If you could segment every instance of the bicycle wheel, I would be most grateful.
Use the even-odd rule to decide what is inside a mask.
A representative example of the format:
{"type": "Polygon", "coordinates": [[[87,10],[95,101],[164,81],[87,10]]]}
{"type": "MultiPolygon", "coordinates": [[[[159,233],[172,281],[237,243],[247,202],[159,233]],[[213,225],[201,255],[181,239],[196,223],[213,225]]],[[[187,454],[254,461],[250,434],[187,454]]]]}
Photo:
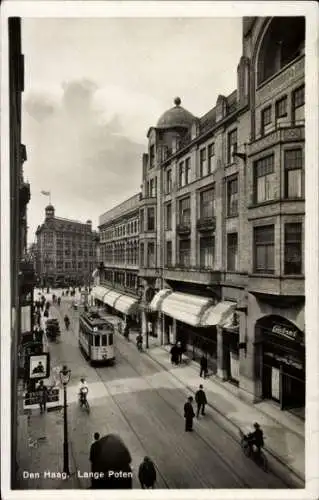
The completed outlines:
{"type": "Polygon", "coordinates": [[[88,413],[90,412],[90,406],[87,400],[86,400],[85,404],[85,408],[88,413]]]}

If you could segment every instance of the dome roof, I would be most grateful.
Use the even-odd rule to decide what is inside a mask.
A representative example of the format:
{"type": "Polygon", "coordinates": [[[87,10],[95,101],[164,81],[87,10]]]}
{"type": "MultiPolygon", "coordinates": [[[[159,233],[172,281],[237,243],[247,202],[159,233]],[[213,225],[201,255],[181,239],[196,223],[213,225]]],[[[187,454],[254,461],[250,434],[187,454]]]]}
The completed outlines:
{"type": "Polygon", "coordinates": [[[182,127],[189,128],[192,124],[195,118],[192,114],[181,106],[181,99],[177,96],[174,100],[175,106],[166,111],[159,119],[156,126],[158,128],[169,128],[182,127]]]}
{"type": "Polygon", "coordinates": [[[49,204],[45,209],[45,211],[54,211],[54,209],[53,205],[49,204]]]}

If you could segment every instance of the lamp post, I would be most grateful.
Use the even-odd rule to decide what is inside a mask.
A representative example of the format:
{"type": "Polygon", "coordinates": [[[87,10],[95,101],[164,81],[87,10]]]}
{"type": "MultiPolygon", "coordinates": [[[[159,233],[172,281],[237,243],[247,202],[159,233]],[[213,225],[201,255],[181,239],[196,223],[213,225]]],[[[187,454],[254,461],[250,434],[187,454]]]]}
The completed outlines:
{"type": "Polygon", "coordinates": [[[68,438],[67,414],[67,385],[70,379],[71,373],[71,369],[70,371],[65,364],[60,372],[60,380],[63,385],[64,397],[64,431],[63,454],[63,471],[68,475],[70,474],[69,467],[69,461],[68,438]]]}

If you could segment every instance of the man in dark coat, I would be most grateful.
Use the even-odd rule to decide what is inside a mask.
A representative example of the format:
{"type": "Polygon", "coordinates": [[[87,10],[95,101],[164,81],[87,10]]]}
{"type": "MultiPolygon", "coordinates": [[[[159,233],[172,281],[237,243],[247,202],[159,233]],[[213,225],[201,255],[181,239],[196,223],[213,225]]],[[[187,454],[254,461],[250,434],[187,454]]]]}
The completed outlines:
{"type": "Polygon", "coordinates": [[[171,363],[174,364],[178,365],[179,359],[179,351],[177,346],[175,343],[171,349],[170,353],[171,355],[171,363]]]}
{"type": "Polygon", "coordinates": [[[190,432],[193,431],[193,419],[195,415],[192,404],[193,398],[194,397],[190,396],[184,406],[185,429],[186,432],[190,432]]]}
{"type": "Polygon", "coordinates": [[[139,479],[142,489],[154,488],[154,485],[156,481],[156,470],[154,464],[150,458],[146,456],[144,459],[144,461],[140,464],[139,469],[138,475],[139,479]]]}
{"type": "Polygon", "coordinates": [[[178,362],[178,364],[181,364],[182,363],[182,359],[183,349],[182,345],[180,341],[178,341],[176,345],[177,345],[178,362]]]}
{"type": "MultiPolygon", "coordinates": [[[[89,457],[91,464],[91,470],[92,472],[96,472],[96,452],[97,444],[100,438],[100,434],[97,432],[95,432],[94,435],[94,441],[91,446],[90,449],[90,453],[89,457]]],[[[92,477],[91,484],[92,488],[94,488],[94,483],[95,479],[93,478],[92,477]]]]}
{"type": "Polygon", "coordinates": [[[198,390],[195,395],[195,400],[197,404],[197,411],[196,415],[198,419],[200,413],[200,411],[202,415],[205,415],[205,405],[207,404],[207,400],[206,395],[203,389],[203,387],[204,386],[200,385],[198,390]]]}
{"type": "Polygon", "coordinates": [[[204,376],[204,378],[206,378],[208,370],[207,361],[207,359],[205,355],[203,354],[200,360],[200,376],[201,378],[203,374],[204,376]]]}
{"type": "Polygon", "coordinates": [[[129,451],[119,436],[115,434],[110,434],[105,436],[104,436],[96,442],[95,452],[95,472],[100,472],[100,477],[93,482],[92,489],[132,489],[132,478],[133,476],[131,466],[130,466],[132,459],[129,451]]]}

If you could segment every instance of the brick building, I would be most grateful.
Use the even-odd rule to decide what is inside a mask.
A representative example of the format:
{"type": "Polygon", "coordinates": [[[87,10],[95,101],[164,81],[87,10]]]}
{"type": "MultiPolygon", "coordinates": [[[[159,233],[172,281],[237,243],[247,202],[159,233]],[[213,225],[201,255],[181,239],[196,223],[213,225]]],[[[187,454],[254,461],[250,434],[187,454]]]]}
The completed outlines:
{"type": "Polygon", "coordinates": [[[138,194],[133,196],[116,207],[101,215],[99,219],[100,242],[99,246],[100,260],[98,282],[99,286],[94,288],[93,292],[96,299],[103,302],[108,311],[117,314],[122,317],[125,322],[131,325],[135,325],[139,323],[139,313],[137,313],[139,300],[138,289],[138,260],[139,238],[139,203],[140,195],[138,194]]]}
{"type": "Polygon", "coordinates": [[[152,329],[161,344],[180,342],[192,357],[197,359],[204,353],[207,357],[211,370],[226,382],[236,387],[239,395],[251,401],[271,398],[283,409],[291,409],[303,415],[305,398],[304,247],[304,215],[305,211],[304,178],[304,65],[305,21],[302,17],[288,18],[243,18],[242,53],[237,69],[237,89],[228,96],[219,95],[215,106],[202,117],[196,117],[182,106],[179,98],[175,98],[174,105],[160,117],[156,125],[148,130],[148,151],[143,157],[143,180],[139,211],[139,273],[142,296],[140,304],[142,333],[146,336],[152,329]]]}
{"type": "Polygon", "coordinates": [[[47,286],[90,285],[92,278],[92,273],[96,265],[96,257],[97,233],[92,230],[92,222],[89,220],[85,223],[67,219],[56,217],[53,205],[48,205],[45,210],[45,218],[44,223],[37,228],[36,235],[37,239],[36,268],[39,284],[43,286],[47,286]]]}

